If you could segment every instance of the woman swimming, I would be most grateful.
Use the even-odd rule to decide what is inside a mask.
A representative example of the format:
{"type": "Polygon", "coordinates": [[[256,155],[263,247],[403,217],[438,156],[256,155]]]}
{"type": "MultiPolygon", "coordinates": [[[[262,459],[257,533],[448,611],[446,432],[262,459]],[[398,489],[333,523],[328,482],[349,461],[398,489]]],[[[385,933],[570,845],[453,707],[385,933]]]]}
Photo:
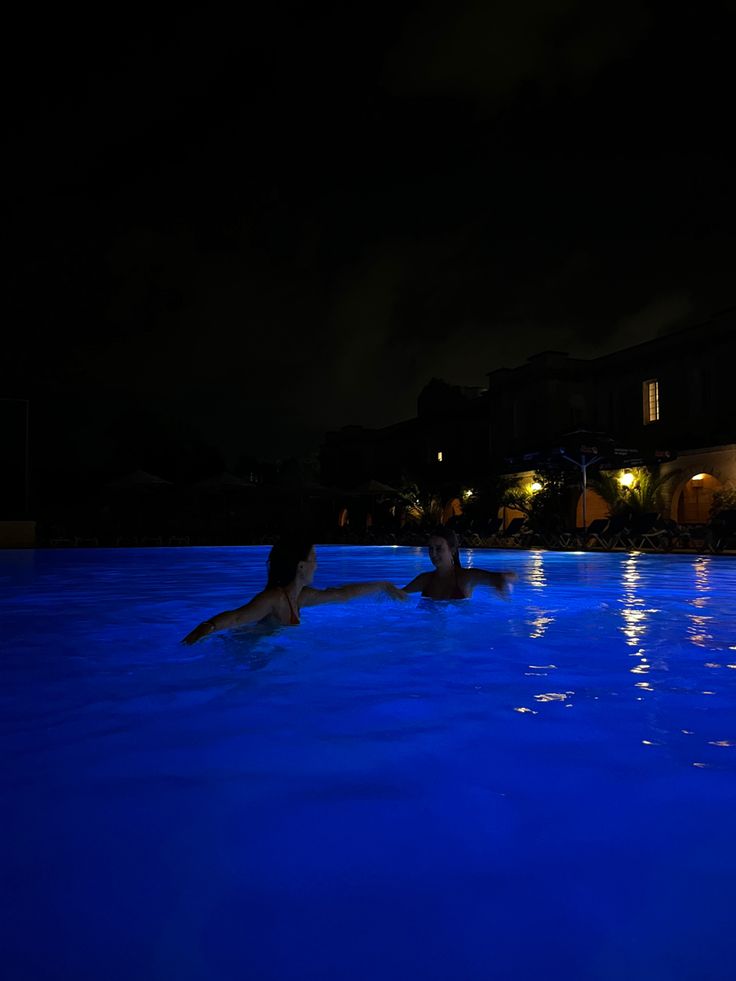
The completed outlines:
{"type": "Polygon", "coordinates": [[[436,571],[421,573],[404,588],[404,592],[421,592],[422,596],[436,600],[464,599],[471,598],[475,586],[488,586],[493,588],[504,597],[508,596],[511,584],[518,578],[515,572],[498,572],[472,568],[463,568],[460,561],[458,540],[456,534],[449,529],[441,528],[434,532],[429,539],[428,546],[429,557],[436,571]]]}
{"type": "Polygon", "coordinates": [[[182,643],[190,645],[215,632],[246,624],[267,621],[285,625],[299,625],[301,608],[329,603],[340,603],[382,592],[394,599],[406,600],[406,594],[388,581],[362,582],[324,589],[316,589],[311,586],[317,566],[315,547],[304,538],[290,538],[273,545],[268,560],[268,580],[265,588],[244,605],[236,609],[219,613],[201,623],[182,639],[182,643]]]}

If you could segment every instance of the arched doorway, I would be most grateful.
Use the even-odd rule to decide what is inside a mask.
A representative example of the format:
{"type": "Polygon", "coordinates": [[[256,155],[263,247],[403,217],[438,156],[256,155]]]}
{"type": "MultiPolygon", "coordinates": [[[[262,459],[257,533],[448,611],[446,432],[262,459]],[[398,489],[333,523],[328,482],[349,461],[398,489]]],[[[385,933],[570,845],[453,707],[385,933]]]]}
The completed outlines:
{"type": "Polygon", "coordinates": [[[711,474],[699,473],[690,478],[682,487],[676,507],[676,521],[680,524],[704,524],[708,522],[713,499],[713,494],[722,487],[721,482],[711,474]]]}
{"type": "MultiPolygon", "coordinates": [[[[602,496],[594,490],[588,488],[586,494],[586,519],[588,526],[594,520],[608,517],[609,513],[609,506],[602,496]]],[[[583,496],[581,492],[578,498],[576,510],[576,527],[583,527],[583,496]]]]}
{"type": "Polygon", "coordinates": [[[454,497],[445,504],[443,510],[441,523],[444,525],[451,521],[455,517],[462,516],[463,512],[459,498],[454,497]]]}
{"type": "Polygon", "coordinates": [[[502,506],[498,510],[497,515],[502,521],[502,530],[506,530],[513,519],[521,517],[525,518],[527,517],[526,513],[512,507],[502,506]]]}

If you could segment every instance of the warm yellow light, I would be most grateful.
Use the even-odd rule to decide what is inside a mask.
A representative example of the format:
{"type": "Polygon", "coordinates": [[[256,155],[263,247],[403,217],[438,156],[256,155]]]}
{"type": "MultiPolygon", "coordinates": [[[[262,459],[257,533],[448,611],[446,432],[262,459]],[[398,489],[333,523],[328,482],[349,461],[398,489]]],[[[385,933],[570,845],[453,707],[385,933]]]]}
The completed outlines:
{"type": "Polygon", "coordinates": [[[443,462],[443,452],[438,450],[437,455],[437,462],[443,462]]]}
{"type": "Polygon", "coordinates": [[[471,489],[467,489],[463,491],[463,499],[467,501],[469,499],[473,496],[475,490],[471,489]]]}
{"type": "Polygon", "coordinates": [[[691,478],[693,482],[700,482],[704,479],[706,478],[707,474],[703,473],[698,473],[691,478]]]}
{"type": "Polygon", "coordinates": [[[627,471],[619,477],[619,482],[622,486],[627,487],[631,487],[634,482],[634,475],[629,471],[627,471]]]}
{"type": "Polygon", "coordinates": [[[542,489],[542,485],[539,481],[535,481],[530,484],[530,489],[532,493],[536,493],[542,489]]]}

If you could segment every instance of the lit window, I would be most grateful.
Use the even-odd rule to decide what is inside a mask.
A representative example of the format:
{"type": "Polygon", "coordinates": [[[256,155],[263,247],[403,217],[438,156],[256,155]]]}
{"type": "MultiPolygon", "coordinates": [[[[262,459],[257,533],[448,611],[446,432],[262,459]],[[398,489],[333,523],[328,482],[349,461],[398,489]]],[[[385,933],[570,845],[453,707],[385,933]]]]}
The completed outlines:
{"type": "Polygon", "coordinates": [[[437,455],[437,462],[443,462],[443,452],[438,450],[437,455]]]}
{"type": "Polygon", "coordinates": [[[643,383],[643,417],[645,425],[655,422],[660,419],[659,400],[659,389],[658,380],[654,379],[650,379],[643,383]]]}

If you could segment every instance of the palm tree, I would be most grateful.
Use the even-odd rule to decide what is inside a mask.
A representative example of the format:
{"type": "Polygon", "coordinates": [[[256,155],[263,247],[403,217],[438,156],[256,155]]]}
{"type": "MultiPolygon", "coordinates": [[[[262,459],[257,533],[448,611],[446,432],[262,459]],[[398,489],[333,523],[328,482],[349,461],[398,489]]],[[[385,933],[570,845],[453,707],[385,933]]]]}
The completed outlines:
{"type": "Polygon", "coordinates": [[[524,486],[517,485],[507,489],[502,498],[503,505],[521,512],[527,516],[529,527],[543,535],[551,535],[560,530],[563,524],[568,490],[564,475],[550,470],[540,469],[533,474],[533,483],[538,488],[533,491],[524,489],[524,486]]]}
{"type": "Polygon", "coordinates": [[[420,489],[417,483],[408,481],[403,483],[399,492],[403,503],[404,514],[407,521],[422,525],[441,523],[443,506],[441,498],[437,495],[424,489],[420,489]]]}
{"type": "Polygon", "coordinates": [[[710,511],[710,517],[712,518],[723,510],[732,510],[736,509],[736,485],[729,483],[713,493],[712,505],[710,511]]]}
{"type": "Polygon", "coordinates": [[[633,476],[633,482],[628,486],[623,485],[611,472],[602,472],[598,478],[591,482],[591,486],[600,494],[609,506],[609,515],[624,513],[633,516],[660,511],[663,506],[663,493],[669,482],[679,474],[679,470],[667,474],[653,473],[644,467],[631,468],[630,472],[633,476]]]}
{"type": "Polygon", "coordinates": [[[622,513],[628,511],[628,501],[625,493],[626,489],[615,476],[609,472],[601,472],[599,476],[589,481],[589,486],[607,503],[609,516],[622,513]]]}

